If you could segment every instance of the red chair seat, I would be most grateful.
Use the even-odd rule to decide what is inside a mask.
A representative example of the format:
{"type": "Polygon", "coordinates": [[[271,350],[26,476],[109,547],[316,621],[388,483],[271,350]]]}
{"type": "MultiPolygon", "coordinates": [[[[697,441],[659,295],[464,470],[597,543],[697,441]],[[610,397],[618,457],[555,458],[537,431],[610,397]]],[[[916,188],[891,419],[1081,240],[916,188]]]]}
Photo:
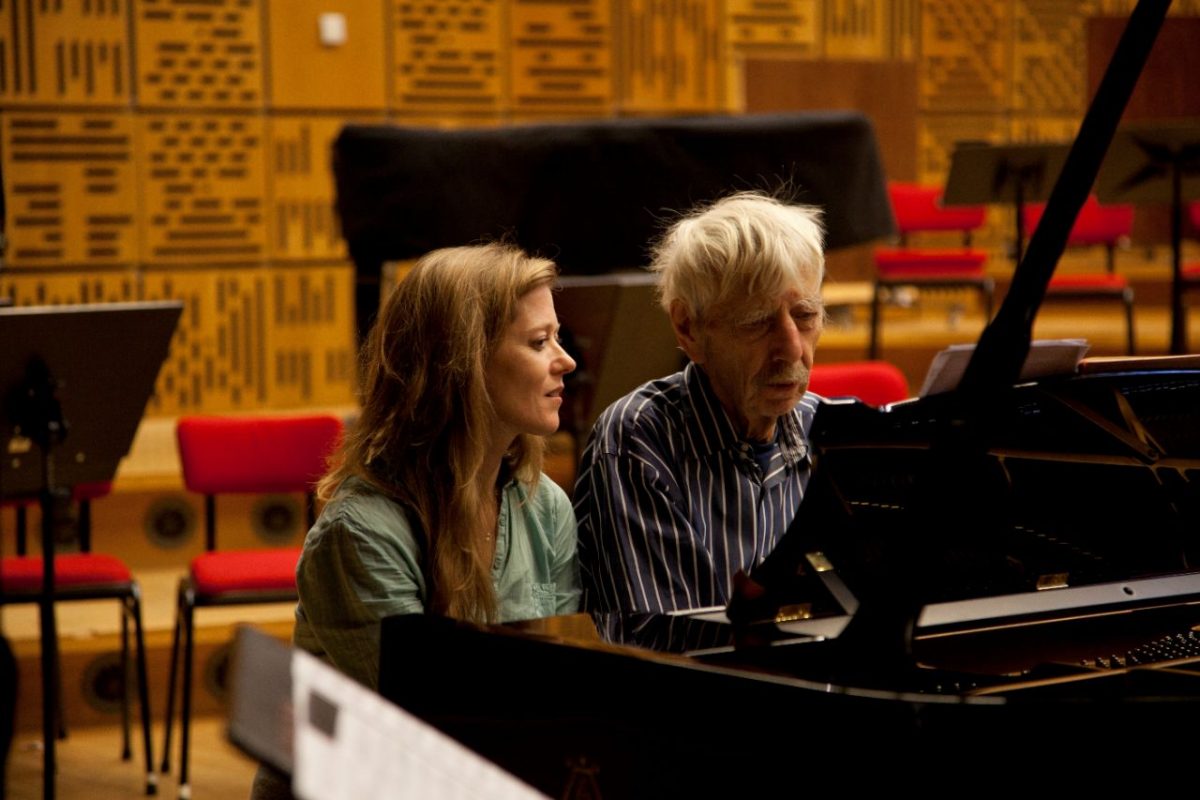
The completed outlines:
{"type": "Polygon", "coordinates": [[[908,383],[904,374],[897,366],[885,361],[859,361],[837,363],[815,364],[812,369],[808,388],[815,393],[827,397],[852,396],[872,405],[883,405],[909,397],[908,383]]]}
{"type": "Polygon", "coordinates": [[[1129,287],[1127,278],[1119,274],[1097,273],[1095,274],[1069,274],[1057,275],[1053,277],[1048,287],[1048,291],[1052,293],[1056,291],[1076,291],[1080,290],[1095,291],[1110,291],[1118,293],[1129,287]]]}
{"type": "MultiPolygon", "coordinates": [[[[130,570],[122,561],[111,555],[89,553],[56,555],[54,559],[56,588],[64,588],[103,584],[127,583],[133,579],[130,570]]],[[[42,586],[43,559],[39,556],[24,557],[6,557],[0,560],[0,590],[7,594],[38,592],[42,586]]]]}
{"type": "Polygon", "coordinates": [[[988,256],[981,251],[967,250],[879,249],[874,254],[876,267],[880,276],[888,280],[901,280],[909,278],[925,281],[943,278],[947,280],[985,278],[984,266],[988,256]]]}
{"type": "Polygon", "coordinates": [[[299,548],[284,549],[206,552],[194,558],[191,564],[191,575],[194,586],[198,593],[208,596],[234,592],[263,591],[267,592],[296,590],[296,567],[301,552],[299,548]]]}

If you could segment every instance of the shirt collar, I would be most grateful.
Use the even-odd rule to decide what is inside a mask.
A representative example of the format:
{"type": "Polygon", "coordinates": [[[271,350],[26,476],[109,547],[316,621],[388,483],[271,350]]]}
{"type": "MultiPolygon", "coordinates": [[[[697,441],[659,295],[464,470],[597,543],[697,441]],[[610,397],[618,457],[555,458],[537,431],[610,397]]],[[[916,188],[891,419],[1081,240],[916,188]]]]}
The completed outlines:
{"type": "MultiPolygon", "coordinates": [[[[684,369],[683,395],[689,420],[687,431],[692,448],[697,454],[708,455],[716,452],[738,449],[742,440],[712,389],[710,381],[704,371],[693,362],[689,362],[684,369]]],[[[800,403],[777,421],[777,440],[783,460],[790,468],[806,462],[809,450],[806,434],[815,411],[815,402],[807,402],[803,398],[800,403]]]]}

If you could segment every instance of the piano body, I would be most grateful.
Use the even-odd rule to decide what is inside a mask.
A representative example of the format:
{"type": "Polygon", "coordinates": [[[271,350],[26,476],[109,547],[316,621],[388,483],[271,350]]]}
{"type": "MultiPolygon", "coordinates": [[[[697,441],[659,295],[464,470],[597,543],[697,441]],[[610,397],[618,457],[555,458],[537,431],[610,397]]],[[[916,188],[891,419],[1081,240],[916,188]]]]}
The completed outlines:
{"type": "Polygon", "coordinates": [[[664,616],[563,618],[486,629],[442,619],[398,616],[384,621],[380,690],[553,797],[744,796],[859,786],[953,788],[968,771],[974,783],[1083,787],[1117,775],[1153,776],[1187,763],[1188,727],[1200,710],[1200,365],[1193,356],[1165,364],[1137,362],[1023,383],[1017,381],[1041,298],[1170,2],[1141,0],[1097,93],[1001,310],[985,331],[957,390],[877,410],[854,402],[824,404],[813,425],[813,477],[798,516],[784,539],[729,607],[664,616]]]}

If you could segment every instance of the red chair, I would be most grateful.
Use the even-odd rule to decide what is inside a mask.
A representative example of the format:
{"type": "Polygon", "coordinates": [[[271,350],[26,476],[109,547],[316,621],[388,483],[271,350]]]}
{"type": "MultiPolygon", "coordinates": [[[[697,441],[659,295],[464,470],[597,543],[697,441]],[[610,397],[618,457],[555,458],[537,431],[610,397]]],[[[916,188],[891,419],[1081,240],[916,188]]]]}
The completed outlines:
{"type": "Polygon", "coordinates": [[[808,390],[825,397],[855,397],[869,405],[881,406],[910,397],[907,378],[899,368],[887,361],[857,361],[851,362],[813,364],[808,390]]]}
{"type": "MultiPolygon", "coordinates": [[[[146,794],[155,794],[158,780],[153,770],[150,715],[140,589],[129,568],[121,559],[111,555],[90,552],[90,503],[111,492],[111,481],[73,486],[71,498],[79,510],[77,525],[80,553],[54,554],[54,603],[99,600],[117,600],[121,607],[121,675],[129,675],[129,623],[133,624],[135,643],[136,677],[146,769],[146,794]]],[[[6,500],[2,505],[15,507],[17,522],[17,555],[0,558],[0,605],[39,603],[43,595],[43,557],[27,555],[27,508],[39,502],[37,498],[6,500]]],[[[128,693],[122,696],[122,758],[129,761],[132,757],[130,708],[128,693]]],[[[61,685],[58,692],[58,738],[65,738],[62,710],[61,685]]],[[[44,730],[48,737],[53,730],[54,720],[44,720],[44,730]]],[[[42,642],[43,646],[58,647],[58,642],[42,642]]]]}
{"type": "MultiPolygon", "coordinates": [[[[1055,274],[1047,286],[1046,300],[1115,300],[1122,303],[1125,311],[1127,353],[1134,354],[1136,345],[1133,304],[1134,293],[1127,278],[1115,272],[1115,253],[1118,246],[1127,242],[1133,226],[1134,208],[1129,204],[1101,205],[1094,195],[1089,195],[1078,216],[1068,237],[1068,246],[1079,247],[1102,245],[1106,250],[1106,271],[1072,274],[1055,274]]],[[[1024,228],[1032,234],[1044,211],[1044,204],[1027,204],[1023,211],[1024,228]]]]}
{"type": "Polygon", "coordinates": [[[189,798],[188,766],[194,638],[194,609],[201,607],[287,602],[297,601],[295,571],[301,548],[219,551],[216,540],[216,496],[220,494],[303,493],[306,498],[306,515],[310,528],[315,520],[314,483],[325,473],[327,457],[333,452],[342,434],[342,420],[327,414],[301,416],[185,417],[178,420],[177,436],[185,488],[205,495],[206,551],[192,560],[188,574],[180,581],[170,667],[162,772],[168,772],[178,661],[183,660],[179,797],[189,798]]]}
{"type": "Polygon", "coordinates": [[[874,251],[875,275],[872,301],[868,353],[869,360],[878,358],[882,302],[885,295],[898,286],[913,286],[934,289],[972,289],[980,294],[987,318],[991,317],[995,281],[985,272],[987,253],[971,248],[971,234],[983,225],[985,218],[984,206],[943,207],[941,203],[942,192],[940,188],[904,183],[889,183],[888,191],[900,238],[900,247],[878,248],[874,251]],[[914,234],[960,232],[963,242],[962,248],[911,248],[908,241],[914,234]]]}
{"type": "MultiPolygon", "coordinates": [[[[1200,261],[1181,265],[1181,290],[1185,299],[1190,291],[1200,290],[1200,261]]],[[[1187,211],[1193,230],[1200,231],[1200,202],[1192,202],[1187,205],[1187,211]]],[[[1185,328],[1185,339],[1186,337],[1186,326],[1185,328]]]]}

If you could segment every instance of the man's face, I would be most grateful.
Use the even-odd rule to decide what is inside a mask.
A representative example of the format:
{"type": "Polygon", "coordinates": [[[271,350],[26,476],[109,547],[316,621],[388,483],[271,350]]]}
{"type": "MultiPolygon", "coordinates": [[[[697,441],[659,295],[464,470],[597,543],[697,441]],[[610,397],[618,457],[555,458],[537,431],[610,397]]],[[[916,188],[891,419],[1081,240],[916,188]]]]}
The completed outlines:
{"type": "Polygon", "coordinates": [[[791,288],[773,298],[713,309],[700,321],[689,319],[683,307],[673,308],[671,315],[680,344],[691,359],[704,369],[717,396],[736,428],[747,439],[768,441],[774,436],[776,420],[794,407],[806,390],[817,344],[823,329],[824,316],[818,282],[815,278],[810,285],[791,288]]]}

